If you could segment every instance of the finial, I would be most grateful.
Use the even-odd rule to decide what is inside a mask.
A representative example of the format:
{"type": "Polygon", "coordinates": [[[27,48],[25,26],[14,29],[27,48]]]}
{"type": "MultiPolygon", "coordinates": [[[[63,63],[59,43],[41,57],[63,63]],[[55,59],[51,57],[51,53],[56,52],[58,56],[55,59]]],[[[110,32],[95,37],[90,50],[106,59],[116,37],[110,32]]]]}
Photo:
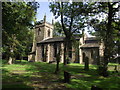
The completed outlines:
{"type": "Polygon", "coordinates": [[[54,25],[54,19],[52,19],[52,25],[54,25]]]}
{"type": "Polygon", "coordinates": [[[44,18],[44,22],[46,22],[46,14],[45,12],[44,18]]]}

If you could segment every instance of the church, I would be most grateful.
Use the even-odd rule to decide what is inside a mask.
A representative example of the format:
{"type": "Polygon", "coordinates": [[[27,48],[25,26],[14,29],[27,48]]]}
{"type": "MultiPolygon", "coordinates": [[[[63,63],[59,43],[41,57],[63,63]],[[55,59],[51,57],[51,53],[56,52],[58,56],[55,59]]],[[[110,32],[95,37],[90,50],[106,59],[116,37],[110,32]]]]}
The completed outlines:
{"type": "MultiPolygon", "coordinates": [[[[57,51],[58,50],[60,50],[60,62],[63,63],[64,61],[64,47],[65,49],[64,44],[65,40],[64,42],[65,37],[53,37],[53,29],[54,31],[53,22],[52,24],[48,22],[46,22],[46,16],[44,16],[43,21],[42,20],[39,24],[35,26],[34,33],[34,38],[33,42],[32,51],[28,57],[29,62],[30,61],[41,62],[49,62],[47,63],[54,61],[56,61],[57,51]]],[[[75,37],[75,38],[79,43],[78,50],[77,48],[77,52],[76,54],[76,49],[73,47],[71,47],[70,53],[69,57],[71,61],[70,62],[83,64],[85,61],[85,57],[87,56],[89,60],[90,65],[91,64],[95,64],[99,63],[99,61],[103,55],[103,51],[104,47],[103,43],[101,43],[98,39],[97,41],[96,37],[88,37],[85,33],[84,36],[80,37],[75,37]]]]}

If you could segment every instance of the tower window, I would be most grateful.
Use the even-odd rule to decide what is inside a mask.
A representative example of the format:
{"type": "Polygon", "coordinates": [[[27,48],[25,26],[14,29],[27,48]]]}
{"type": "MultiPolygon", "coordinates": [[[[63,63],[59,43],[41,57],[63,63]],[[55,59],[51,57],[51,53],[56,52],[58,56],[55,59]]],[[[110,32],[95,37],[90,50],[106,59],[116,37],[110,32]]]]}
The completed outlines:
{"type": "Polygon", "coordinates": [[[48,37],[50,37],[50,28],[48,31],[48,37]]]}
{"type": "Polygon", "coordinates": [[[38,31],[38,35],[41,35],[41,31],[39,27],[38,31]]]}

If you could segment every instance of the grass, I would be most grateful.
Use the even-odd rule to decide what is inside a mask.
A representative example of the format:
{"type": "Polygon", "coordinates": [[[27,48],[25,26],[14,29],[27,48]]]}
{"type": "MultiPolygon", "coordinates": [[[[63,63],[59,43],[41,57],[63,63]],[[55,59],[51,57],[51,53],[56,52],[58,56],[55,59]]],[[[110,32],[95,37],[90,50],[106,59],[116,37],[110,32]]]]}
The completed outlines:
{"type": "MultiPolygon", "coordinates": [[[[3,88],[27,88],[31,89],[40,88],[49,88],[66,90],[66,88],[78,90],[90,90],[91,86],[92,85],[96,85],[102,88],[104,89],[102,90],[110,90],[117,89],[119,90],[120,86],[120,73],[116,74],[111,72],[115,69],[111,70],[111,68],[110,67],[110,71],[109,69],[110,76],[106,78],[98,75],[96,70],[97,66],[95,65],[90,65],[90,70],[88,71],[83,70],[84,66],[84,65],[79,64],[75,63],[70,64],[66,66],[63,66],[63,64],[60,64],[60,71],[58,75],[55,75],[54,72],[56,66],[54,65],[56,64],[51,64],[40,62],[28,62],[24,60],[22,60],[21,64],[19,61],[15,62],[15,64],[10,65],[3,63],[2,67],[1,67],[3,72],[2,73],[3,84],[3,88]],[[67,84],[62,82],[64,74],[63,72],[64,70],[69,72],[71,75],[71,83],[67,84]]],[[[117,64],[110,63],[109,66],[112,67],[117,64]]]]}

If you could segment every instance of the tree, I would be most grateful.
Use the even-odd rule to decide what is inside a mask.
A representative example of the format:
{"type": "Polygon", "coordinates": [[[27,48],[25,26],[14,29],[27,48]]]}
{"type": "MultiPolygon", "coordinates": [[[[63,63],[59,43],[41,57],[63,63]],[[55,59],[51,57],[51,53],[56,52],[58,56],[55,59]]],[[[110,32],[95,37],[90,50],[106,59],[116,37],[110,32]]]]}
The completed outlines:
{"type": "Polygon", "coordinates": [[[72,41],[76,39],[72,36],[75,34],[77,34],[81,32],[79,31],[83,28],[84,28],[85,21],[84,21],[85,19],[83,18],[86,18],[83,13],[85,8],[87,7],[81,2],[77,3],[79,2],[75,3],[77,2],[70,3],[66,2],[52,2],[54,3],[50,3],[50,5],[51,13],[52,11],[55,17],[56,20],[59,16],[60,17],[62,29],[60,30],[63,31],[65,35],[65,41],[64,45],[65,43],[64,47],[65,45],[64,52],[65,52],[64,55],[65,53],[64,57],[65,55],[64,61],[64,65],[68,64],[66,63],[69,62],[69,53],[71,52],[69,52],[72,45],[72,41]]]}
{"type": "Polygon", "coordinates": [[[62,29],[61,31],[62,27],[62,26],[59,22],[55,22],[54,26],[53,35],[55,37],[60,36],[64,36],[64,33],[62,29]]]}
{"type": "Polygon", "coordinates": [[[107,76],[107,66],[110,59],[113,55],[115,43],[115,38],[118,38],[117,34],[119,34],[119,29],[120,31],[118,23],[120,22],[120,20],[117,15],[120,7],[118,2],[107,2],[103,3],[99,2],[100,3],[95,3],[93,4],[95,5],[91,4],[95,7],[91,9],[90,14],[101,15],[106,15],[106,18],[105,18],[101,20],[100,20],[97,18],[93,18],[90,20],[90,24],[93,28],[94,26],[94,29],[103,41],[104,43],[105,48],[104,49],[104,58],[101,62],[102,72],[100,73],[104,76],[107,76]],[[116,8],[115,6],[118,4],[118,5],[116,8]]]}
{"type": "Polygon", "coordinates": [[[29,46],[32,40],[33,35],[32,34],[31,28],[33,27],[33,24],[32,24],[35,19],[36,11],[37,7],[38,7],[37,3],[32,2],[34,3],[28,2],[30,3],[22,2],[3,2],[2,5],[2,12],[3,20],[2,18],[3,25],[2,29],[3,28],[2,32],[3,36],[3,48],[4,54],[7,58],[8,59],[9,59],[8,63],[11,64],[12,64],[12,63],[16,56],[17,55],[23,56],[25,54],[23,54],[24,52],[28,53],[29,49],[28,51],[27,49],[29,46]]]}
{"type": "MultiPolygon", "coordinates": [[[[58,74],[59,70],[59,66],[60,58],[60,51],[62,51],[57,49],[56,61],[57,63],[55,71],[55,74],[58,74]]],[[[59,45],[59,47],[60,47],[60,46],[59,45]]]]}

